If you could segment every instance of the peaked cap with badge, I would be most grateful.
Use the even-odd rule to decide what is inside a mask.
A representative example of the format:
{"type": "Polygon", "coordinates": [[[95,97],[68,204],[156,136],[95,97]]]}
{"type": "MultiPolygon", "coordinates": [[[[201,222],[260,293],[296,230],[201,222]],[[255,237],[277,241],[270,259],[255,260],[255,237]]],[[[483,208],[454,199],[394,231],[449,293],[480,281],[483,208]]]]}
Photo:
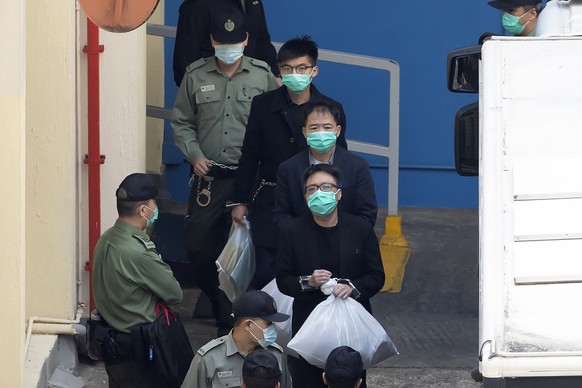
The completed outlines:
{"type": "Polygon", "coordinates": [[[214,40],[219,43],[226,44],[230,44],[243,42],[247,36],[247,30],[245,22],[245,15],[237,9],[225,9],[217,13],[210,28],[210,32],[214,40]]]}

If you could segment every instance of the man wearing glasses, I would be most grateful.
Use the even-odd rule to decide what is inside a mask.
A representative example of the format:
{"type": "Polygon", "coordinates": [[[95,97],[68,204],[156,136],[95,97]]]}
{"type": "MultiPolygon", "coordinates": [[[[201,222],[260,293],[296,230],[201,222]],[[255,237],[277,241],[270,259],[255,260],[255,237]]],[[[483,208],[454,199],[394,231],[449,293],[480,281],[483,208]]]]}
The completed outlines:
{"type": "Polygon", "coordinates": [[[305,125],[302,130],[309,148],[299,153],[280,165],[277,175],[277,182],[273,215],[275,224],[279,226],[303,214],[310,213],[304,199],[303,184],[303,172],[311,165],[324,163],[334,165],[340,172],[342,176],[342,200],[338,205],[340,210],[360,217],[367,221],[374,227],[377,214],[377,206],[373,180],[366,160],[340,147],[336,147],[336,140],[340,134],[342,129],[339,123],[339,111],[336,105],[323,100],[319,101],[315,100],[307,104],[305,112],[305,125]]]}
{"type": "MultiPolygon", "coordinates": [[[[338,211],[338,202],[343,201],[342,179],[337,169],[326,163],[311,166],[305,171],[303,183],[306,202],[310,212],[294,219],[281,226],[277,260],[279,267],[277,278],[277,284],[281,292],[294,298],[292,318],[292,335],[296,334],[315,307],[328,297],[319,288],[333,278],[339,278],[332,292],[338,298],[352,297],[359,302],[371,313],[370,298],[379,292],[384,283],[384,274],[377,239],[371,224],[360,217],[338,211]]],[[[325,387],[321,377],[323,370],[308,363],[305,359],[289,356],[288,360],[294,387],[325,387]]],[[[361,386],[366,387],[365,376],[361,386]]],[[[313,338],[315,346],[318,338],[313,338]]]]}
{"type": "Polygon", "coordinates": [[[342,130],[337,142],[339,146],[348,149],[345,138],[346,118],[341,104],[323,95],[313,86],[312,81],[318,74],[318,49],[316,44],[308,35],[287,41],[280,49],[278,55],[278,62],[283,84],[280,88],[255,97],[252,103],[239,163],[239,167],[234,179],[233,209],[231,213],[233,221],[241,223],[244,217],[248,216],[252,225],[257,264],[254,285],[258,290],[274,278],[277,240],[272,214],[274,203],[277,170],[280,164],[298,152],[307,149],[307,144],[301,130],[304,124],[304,116],[305,104],[313,99],[328,101],[337,105],[340,113],[339,120],[342,130]]]}

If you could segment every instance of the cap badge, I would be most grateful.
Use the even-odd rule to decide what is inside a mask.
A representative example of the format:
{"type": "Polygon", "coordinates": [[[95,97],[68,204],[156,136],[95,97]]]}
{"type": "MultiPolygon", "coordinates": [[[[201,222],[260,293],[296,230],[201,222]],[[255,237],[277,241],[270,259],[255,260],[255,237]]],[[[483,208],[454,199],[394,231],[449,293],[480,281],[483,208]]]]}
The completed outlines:
{"type": "Polygon", "coordinates": [[[274,311],[278,311],[277,309],[277,305],[275,300],[273,297],[272,302],[274,311]]]}
{"type": "Polygon", "coordinates": [[[225,21],[224,27],[227,32],[231,32],[233,31],[235,27],[235,22],[230,19],[228,19],[226,23],[225,21]]]}

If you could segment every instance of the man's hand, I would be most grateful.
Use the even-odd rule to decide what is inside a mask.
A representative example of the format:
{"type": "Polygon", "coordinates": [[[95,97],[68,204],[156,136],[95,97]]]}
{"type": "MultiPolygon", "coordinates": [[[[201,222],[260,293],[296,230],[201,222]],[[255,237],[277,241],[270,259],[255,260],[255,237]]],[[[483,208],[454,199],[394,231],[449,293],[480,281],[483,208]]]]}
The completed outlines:
{"type": "Polygon", "coordinates": [[[344,299],[348,298],[352,293],[353,290],[351,286],[347,284],[337,284],[334,288],[333,293],[336,297],[344,299]]]}
{"type": "Polygon", "coordinates": [[[318,288],[329,280],[331,276],[331,272],[323,269],[318,269],[314,270],[308,282],[308,285],[313,288],[318,288]]]}
{"type": "Polygon", "coordinates": [[[201,157],[201,158],[196,159],[194,166],[194,171],[195,175],[201,178],[205,176],[208,172],[210,168],[211,164],[211,161],[205,157],[201,157]]]}
{"type": "Polygon", "coordinates": [[[244,223],[243,222],[243,220],[248,214],[248,209],[246,205],[237,205],[233,207],[231,211],[231,215],[233,222],[240,224],[244,223]]]}

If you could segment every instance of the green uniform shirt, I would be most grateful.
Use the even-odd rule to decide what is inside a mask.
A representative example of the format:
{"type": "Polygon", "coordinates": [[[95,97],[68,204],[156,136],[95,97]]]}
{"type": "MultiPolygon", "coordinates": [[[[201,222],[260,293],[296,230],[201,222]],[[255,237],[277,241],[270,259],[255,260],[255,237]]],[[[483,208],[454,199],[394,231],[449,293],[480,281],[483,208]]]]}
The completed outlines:
{"type": "Polygon", "coordinates": [[[199,157],[205,157],[218,163],[229,165],[238,165],[247,122],[253,97],[267,91],[275,89],[279,86],[269,67],[265,62],[244,56],[238,69],[229,79],[217,66],[215,57],[199,59],[189,66],[178,92],[173,110],[171,124],[174,130],[174,142],[193,165],[199,157]]]}
{"type": "MultiPolygon", "coordinates": [[[[239,352],[233,340],[232,331],[227,335],[213,340],[198,350],[193,360],[181,388],[229,388],[242,386],[242,368],[244,360],[244,356],[239,352]]],[[[291,381],[286,362],[282,349],[279,345],[273,344],[267,348],[277,359],[282,373],[280,378],[281,388],[291,388],[291,381]]]]}
{"type": "Polygon", "coordinates": [[[159,299],[170,305],[176,304],[182,300],[183,295],[180,285],[174,277],[171,269],[161,258],[155,249],[155,245],[144,231],[118,219],[113,227],[109,229],[100,237],[94,252],[92,283],[94,297],[97,308],[109,325],[122,332],[129,332],[130,327],[140,323],[152,322],[155,318],[155,303],[159,299]]]}

